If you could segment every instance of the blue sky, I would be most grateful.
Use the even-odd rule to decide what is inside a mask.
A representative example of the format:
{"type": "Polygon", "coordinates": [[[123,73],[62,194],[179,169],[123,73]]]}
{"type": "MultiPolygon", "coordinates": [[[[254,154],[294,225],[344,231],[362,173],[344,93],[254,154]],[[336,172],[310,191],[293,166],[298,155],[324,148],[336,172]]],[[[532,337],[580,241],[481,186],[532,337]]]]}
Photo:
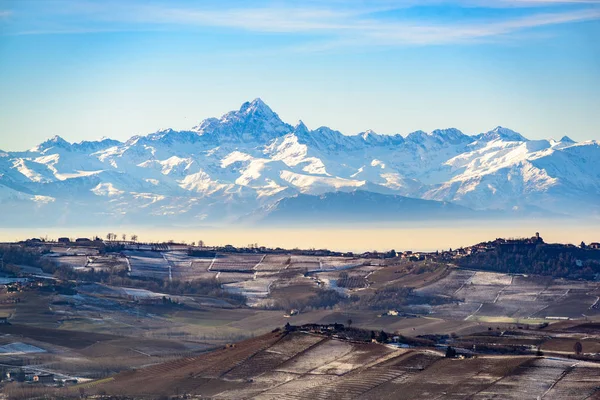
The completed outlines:
{"type": "Polygon", "coordinates": [[[69,141],[92,140],[106,136],[123,140],[135,134],[145,134],[164,128],[187,129],[204,119],[238,108],[242,102],[260,97],[292,125],[300,118],[311,128],[326,125],[350,135],[370,128],[380,133],[406,133],[454,126],[472,135],[500,125],[509,127],[532,139],[569,136],[577,140],[600,139],[600,0],[474,0],[454,1],[412,0],[234,1],[110,1],[0,0],[0,150],[26,149],[58,133],[69,141]]]}

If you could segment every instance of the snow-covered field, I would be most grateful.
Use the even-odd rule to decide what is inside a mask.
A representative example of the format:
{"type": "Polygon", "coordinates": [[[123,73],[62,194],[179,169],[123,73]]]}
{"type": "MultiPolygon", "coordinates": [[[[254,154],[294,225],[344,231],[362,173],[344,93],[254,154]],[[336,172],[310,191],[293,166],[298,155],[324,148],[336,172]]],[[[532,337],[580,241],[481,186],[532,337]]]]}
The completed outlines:
{"type": "Polygon", "coordinates": [[[82,269],[87,266],[88,260],[88,256],[59,256],[57,257],[53,257],[52,260],[62,265],[70,267],[76,269],[82,269]]]}
{"type": "Polygon", "coordinates": [[[471,278],[469,282],[475,285],[511,285],[513,278],[513,276],[505,274],[501,274],[489,272],[485,272],[477,271],[471,278]]]}
{"type": "Polygon", "coordinates": [[[533,277],[487,272],[479,272],[463,270],[454,270],[444,278],[427,286],[415,290],[416,294],[428,296],[442,296],[460,301],[432,307],[432,312],[442,317],[465,319],[484,319],[504,317],[523,320],[550,317],[580,317],[584,314],[596,314],[590,308],[598,298],[595,294],[600,290],[600,282],[553,280],[543,277],[533,277]]]}
{"type": "Polygon", "coordinates": [[[32,345],[19,342],[15,342],[1,346],[0,347],[0,354],[5,355],[13,355],[33,353],[43,353],[47,351],[43,349],[32,345]]]}
{"type": "Polygon", "coordinates": [[[158,256],[152,254],[149,256],[145,255],[136,255],[128,254],[127,257],[131,266],[131,270],[130,274],[133,276],[144,276],[164,279],[169,277],[169,263],[158,252],[158,256]]]}

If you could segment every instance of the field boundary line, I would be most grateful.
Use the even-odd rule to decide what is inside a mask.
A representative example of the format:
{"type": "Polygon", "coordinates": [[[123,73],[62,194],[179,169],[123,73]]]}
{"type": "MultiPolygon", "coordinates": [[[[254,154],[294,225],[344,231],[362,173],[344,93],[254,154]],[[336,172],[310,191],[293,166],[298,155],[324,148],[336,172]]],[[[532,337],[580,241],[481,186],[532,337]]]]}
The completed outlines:
{"type": "MultiPolygon", "coordinates": [[[[304,354],[314,348],[318,346],[327,340],[331,338],[327,337],[324,337],[319,341],[308,347],[300,352],[289,358],[283,363],[278,366],[280,366],[283,364],[288,362],[304,354]]],[[[276,369],[274,369],[274,371],[279,372],[287,372],[285,371],[280,371],[276,369]]],[[[299,375],[301,376],[307,374],[305,373],[300,373],[299,375]]],[[[313,336],[317,336],[319,335],[315,335],[313,336]]]]}
{"type": "MultiPolygon", "coordinates": [[[[479,390],[474,393],[472,393],[466,398],[470,399],[473,399],[479,394],[488,390],[502,380],[512,375],[514,373],[511,371],[512,372],[495,380],[490,383],[483,388],[479,390]]],[[[521,368],[522,365],[529,361],[529,359],[527,359],[520,364],[514,369],[516,370],[517,368],[521,368]]]]}
{"type": "Polygon", "coordinates": [[[208,268],[207,267],[207,271],[211,271],[212,268],[217,258],[218,253],[215,253],[215,255],[210,264],[208,268]]]}
{"type": "Polygon", "coordinates": [[[219,379],[227,380],[223,378],[226,376],[225,375],[246,362],[250,360],[260,353],[264,352],[264,351],[280,342],[287,334],[283,335],[278,338],[274,342],[263,345],[255,352],[239,361],[235,365],[219,375],[219,379]]]}
{"type": "Polygon", "coordinates": [[[499,290],[493,302],[493,304],[497,303],[500,297],[503,292],[504,291],[512,286],[512,283],[514,279],[514,277],[511,277],[511,283],[510,283],[499,290]]]}
{"type": "Polygon", "coordinates": [[[465,281],[452,295],[453,296],[457,294],[467,283],[469,283],[476,273],[478,271],[473,271],[472,275],[466,280],[465,281]]]}
{"type": "Polygon", "coordinates": [[[466,321],[475,316],[475,313],[476,315],[478,311],[479,312],[482,307],[483,307],[484,303],[481,303],[479,307],[471,314],[464,319],[464,321],[466,321]]]}
{"type": "Polygon", "coordinates": [[[259,265],[263,262],[266,257],[266,253],[265,255],[263,255],[259,262],[251,269],[256,271],[259,265]]]}
{"type": "MultiPolygon", "coordinates": [[[[251,397],[253,398],[275,390],[274,395],[281,395],[276,390],[282,386],[294,381],[298,381],[302,377],[309,375],[316,375],[309,372],[320,367],[316,367],[306,372],[302,373],[291,372],[287,371],[282,371],[274,368],[269,372],[282,372],[294,375],[294,378],[288,381],[281,382],[273,387],[268,388],[251,397]]],[[[277,368],[281,367],[284,364],[303,354],[313,348],[319,345],[330,337],[324,337],[323,339],[310,346],[279,364],[277,368]]],[[[308,333],[306,334],[313,336],[319,336],[308,333]]]]}
{"type": "Polygon", "coordinates": [[[129,347],[129,349],[140,354],[141,354],[145,356],[152,357],[150,354],[143,352],[132,347],[129,347]]]}
{"type": "Polygon", "coordinates": [[[105,378],[88,382],[86,382],[72,386],[72,388],[90,388],[97,385],[107,383],[115,380],[115,378],[113,377],[107,377],[109,378],[105,378]]]}
{"type": "Polygon", "coordinates": [[[262,262],[263,262],[267,255],[265,254],[260,260],[260,261],[251,269],[255,271],[253,276],[253,280],[256,280],[257,278],[257,273],[258,273],[257,269],[262,262]]]}
{"type": "Polygon", "coordinates": [[[125,258],[128,270],[128,273],[131,273],[132,271],[130,260],[128,256],[125,256],[125,258]]]}
{"type": "MultiPolygon", "coordinates": [[[[363,370],[364,369],[375,367],[381,364],[396,358],[412,353],[410,349],[408,351],[404,351],[395,347],[392,352],[388,354],[383,355],[380,357],[362,366],[363,370]]],[[[355,371],[353,370],[346,372],[346,374],[355,371]]]]}
{"type": "Polygon", "coordinates": [[[541,396],[540,399],[543,399],[559,382],[575,369],[575,366],[577,363],[575,365],[567,367],[560,375],[550,386],[541,396]]]}
{"type": "Polygon", "coordinates": [[[172,263],[166,256],[162,251],[161,254],[162,258],[166,261],[169,268],[169,281],[172,281],[172,263]]]}

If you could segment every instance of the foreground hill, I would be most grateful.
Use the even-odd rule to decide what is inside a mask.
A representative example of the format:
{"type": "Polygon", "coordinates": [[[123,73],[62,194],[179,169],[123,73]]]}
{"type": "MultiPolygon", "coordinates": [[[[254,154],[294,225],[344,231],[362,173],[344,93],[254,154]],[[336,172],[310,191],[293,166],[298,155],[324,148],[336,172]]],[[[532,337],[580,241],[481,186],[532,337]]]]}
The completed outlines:
{"type": "MultiPolygon", "coordinates": [[[[369,131],[348,137],[325,126],[311,131],[301,122],[294,127],[286,123],[259,98],[219,118],[210,118],[188,131],[163,130],[144,136],[135,136],[125,142],[106,139],[94,142],[69,143],[58,135],[25,152],[0,152],[0,202],[15,212],[1,214],[0,221],[7,226],[26,223],[39,225],[62,223],[97,224],[100,217],[105,222],[135,223],[158,222],[196,224],[201,221],[217,223],[235,222],[249,214],[267,216],[269,210],[278,210],[278,216],[300,221],[302,216],[292,213],[298,207],[327,208],[326,202],[315,203],[310,196],[358,191],[451,203],[476,210],[508,210],[539,214],[598,215],[600,208],[600,145],[595,141],[576,143],[567,137],[557,140],[530,140],[509,129],[500,127],[471,137],[456,129],[414,132],[407,135],[382,135],[369,131]],[[295,205],[286,214],[280,200],[293,197],[295,205]]],[[[365,215],[377,211],[371,203],[359,211],[365,215]]],[[[435,213],[431,217],[453,217],[452,208],[449,213],[435,213]]],[[[388,219],[404,219],[402,213],[392,212],[388,219]]]]}
{"type": "Polygon", "coordinates": [[[597,394],[599,365],[591,362],[529,356],[480,356],[470,359],[447,359],[442,351],[423,349],[405,349],[383,344],[351,342],[309,333],[287,333],[279,331],[239,343],[207,354],[156,365],[135,371],[121,373],[110,379],[86,386],[88,391],[96,390],[133,396],[151,396],[179,394],[199,395],[203,398],[227,399],[405,399],[446,397],[457,398],[492,398],[515,399],[540,397],[584,399],[597,394]]]}

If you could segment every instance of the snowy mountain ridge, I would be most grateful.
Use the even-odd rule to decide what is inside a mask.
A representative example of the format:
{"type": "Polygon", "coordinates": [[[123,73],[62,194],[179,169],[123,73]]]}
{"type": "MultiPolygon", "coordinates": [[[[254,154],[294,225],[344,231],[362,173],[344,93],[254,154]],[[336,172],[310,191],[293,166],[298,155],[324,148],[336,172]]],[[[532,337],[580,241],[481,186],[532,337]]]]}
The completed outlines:
{"type": "MultiPolygon", "coordinates": [[[[413,132],[407,135],[381,135],[369,130],[349,137],[326,126],[311,130],[301,121],[294,126],[287,124],[259,98],[217,118],[209,118],[187,131],[163,130],[144,136],[135,136],[124,142],[108,139],[70,144],[58,135],[25,152],[0,152],[0,202],[16,210],[4,219],[9,225],[25,218],[50,223],[92,222],[100,216],[111,221],[135,223],[140,221],[233,223],[260,210],[278,210],[278,215],[284,212],[282,207],[302,209],[298,202],[306,201],[316,208],[326,193],[369,192],[384,196],[400,196],[450,203],[476,210],[512,211],[532,209],[567,215],[600,216],[600,144],[596,141],[577,143],[566,136],[558,140],[530,140],[503,126],[471,137],[455,128],[413,132]],[[296,197],[292,204],[281,200],[296,197]]],[[[373,206],[375,198],[386,204],[398,200],[363,196],[327,196],[330,208],[332,200],[341,207],[360,198],[367,208],[373,206]]]]}

